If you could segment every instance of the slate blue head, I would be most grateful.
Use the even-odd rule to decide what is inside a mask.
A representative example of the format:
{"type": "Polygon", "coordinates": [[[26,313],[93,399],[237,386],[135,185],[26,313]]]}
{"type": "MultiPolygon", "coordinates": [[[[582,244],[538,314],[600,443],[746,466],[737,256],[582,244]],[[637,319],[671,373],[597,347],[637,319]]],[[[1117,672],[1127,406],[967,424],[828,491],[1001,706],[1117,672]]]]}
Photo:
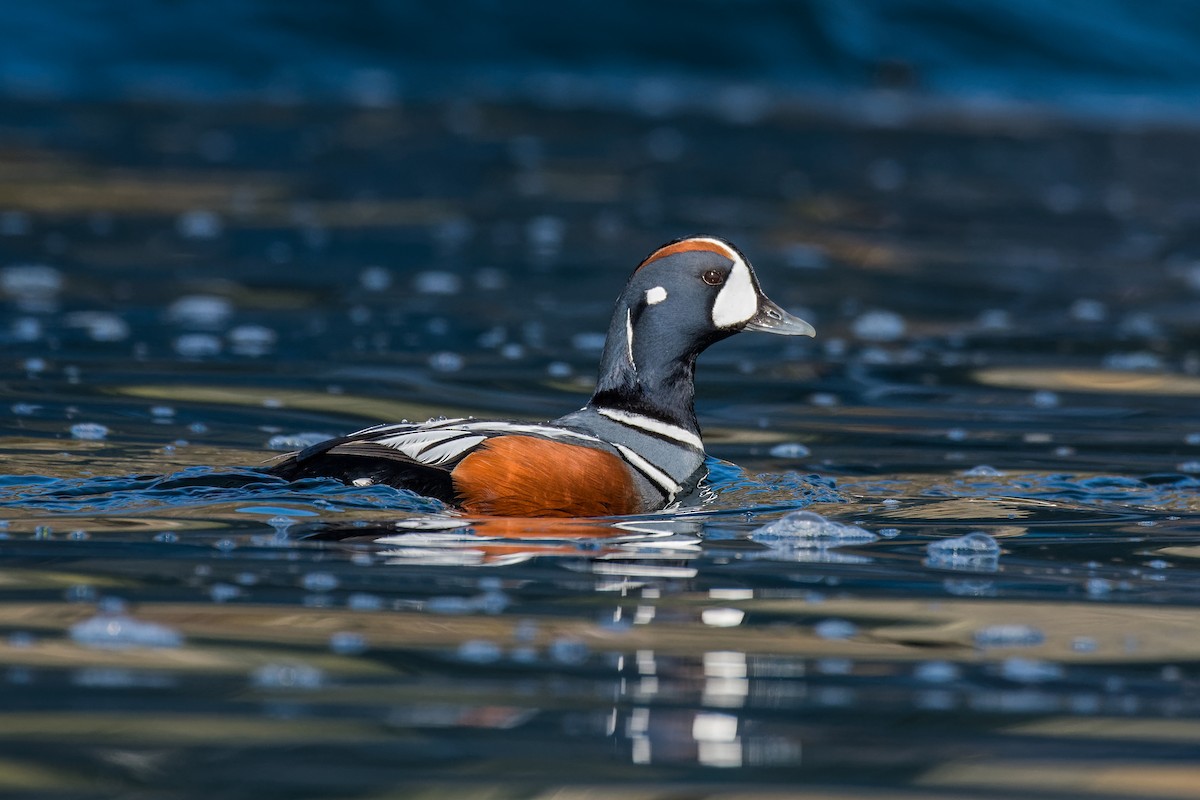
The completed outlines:
{"type": "Polygon", "coordinates": [[[696,426],[692,404],[695,360],[709,345],[744,330],[787,335],[815,336],[812,325],[788,313],[764,295],[749,261],[732,244],[715,237],[695,235],[663,245],[640,263],[617,301],[602,358],[600,374],[592,405],[607,406],[650,415],[692,428],[696,426]]]}

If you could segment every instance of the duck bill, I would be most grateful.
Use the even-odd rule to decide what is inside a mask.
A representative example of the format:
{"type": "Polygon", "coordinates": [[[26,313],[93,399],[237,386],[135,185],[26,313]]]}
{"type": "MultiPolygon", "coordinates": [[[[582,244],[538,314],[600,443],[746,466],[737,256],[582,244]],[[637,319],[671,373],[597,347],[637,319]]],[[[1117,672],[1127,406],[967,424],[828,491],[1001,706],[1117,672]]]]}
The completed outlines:
{"type": "Polygon", "coordinates": [[[812,325],[786,311],[772,301],[765,297],[760,297],[757,313],[746,323],[743,330],[783,335],[794,336],[800,335],[814,337],[816,332],[812,325]]]}

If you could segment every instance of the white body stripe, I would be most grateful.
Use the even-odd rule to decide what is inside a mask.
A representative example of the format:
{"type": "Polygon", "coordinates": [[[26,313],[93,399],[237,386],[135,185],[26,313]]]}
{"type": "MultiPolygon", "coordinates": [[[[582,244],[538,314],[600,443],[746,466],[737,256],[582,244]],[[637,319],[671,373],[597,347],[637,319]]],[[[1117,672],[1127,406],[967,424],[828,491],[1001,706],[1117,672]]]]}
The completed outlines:
{"type": "Polygon", "coordinates": [[[674,499],[677,494],[682,491],[682,487],[663,471],[629,448],[623,445],[614,443],[614,447],[618,450],[624,459],[666,493],[668,502],[674,499]]]}
{"type": "Polygon", "coordinates": [[[712,310],[712,322],[718,328],[727,328],[742,324],[750,320],[758,310],[758,294],[755,289],[748,267],[741,258],[734,256],[733,265],[724,285],[716,297],[712,310]]]}
{"type": "Polygon", "coordinates": [[[620,423],[669,438],[703,451],[703,443],[700,437],[678,426],[639,414],[601,407],[595,409],[599,414],[620,423]]]}
{"type": "Polygon", "coordinates": [[[444,464],[462,456],[492,436],[531,434],[553,439],[564,439],[590,443],[601,443],[600,438],[548,425],[509,423],[498,421],[471,421],[457,419],[417,425],[408,423],[374,426],[351,435],[359,441],[364,441],[395,449],[417,462],[432,465],[444,464]]]}

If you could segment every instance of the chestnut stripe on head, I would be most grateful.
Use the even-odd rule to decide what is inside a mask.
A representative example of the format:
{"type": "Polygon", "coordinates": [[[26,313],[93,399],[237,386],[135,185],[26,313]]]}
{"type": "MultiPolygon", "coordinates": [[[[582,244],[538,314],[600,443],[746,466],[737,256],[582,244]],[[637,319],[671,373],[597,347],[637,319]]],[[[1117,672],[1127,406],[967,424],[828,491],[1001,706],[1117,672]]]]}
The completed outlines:
{"type": "Polygon", "coordinates": [[[739,260],[740,256],[732,247],[717,239],[705,237],[690,237],[668,244],[655,251],[638,265],[638,270],[662,258],[686,252],[707,251],[716,253],[734,262],[739,260]]]}

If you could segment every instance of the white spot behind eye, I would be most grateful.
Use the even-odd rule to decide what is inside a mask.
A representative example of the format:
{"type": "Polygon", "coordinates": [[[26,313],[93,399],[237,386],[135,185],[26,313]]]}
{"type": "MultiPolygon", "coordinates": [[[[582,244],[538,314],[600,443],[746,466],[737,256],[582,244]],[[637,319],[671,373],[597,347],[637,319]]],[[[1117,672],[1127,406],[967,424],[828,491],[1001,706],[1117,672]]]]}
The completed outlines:
{"type": "Polygon", "coordinates": [[[668,295],[667,291],[661,286],[656,286],[646,291],[645,296],[647,304],[651,305],[655,305],[665,300],[668,295]]]}
{"type": "Polygon", "coordinates": [[[740,259],[736,259],[725,284],[715,299],[712,311],[712,321],[717,328],[733,327],[749,320],[758,311],[758,298],[747,265],[740,259]]]}

